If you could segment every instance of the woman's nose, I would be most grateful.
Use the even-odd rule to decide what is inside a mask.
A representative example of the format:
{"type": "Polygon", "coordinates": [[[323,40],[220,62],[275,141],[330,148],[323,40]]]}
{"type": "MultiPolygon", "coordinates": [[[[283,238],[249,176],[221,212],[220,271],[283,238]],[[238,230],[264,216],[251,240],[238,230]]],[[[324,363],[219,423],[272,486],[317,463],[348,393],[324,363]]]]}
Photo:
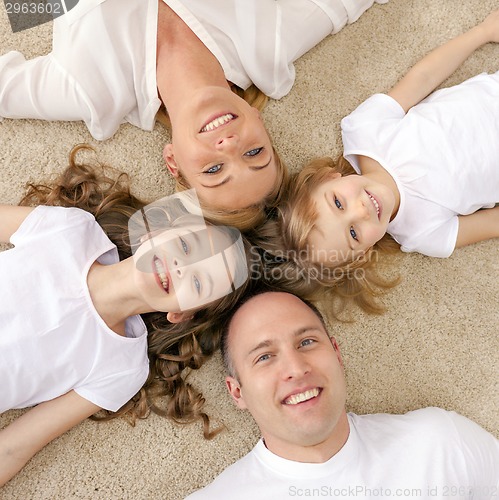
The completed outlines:
{"type": "Polygon", "coordinates": [[[218,150],[229,150],[234,148],[238,145],[239,141],[239,136],[235,134],[232,134],[234,135],[219,137],[217,140],[215,145],[218,150]]]}

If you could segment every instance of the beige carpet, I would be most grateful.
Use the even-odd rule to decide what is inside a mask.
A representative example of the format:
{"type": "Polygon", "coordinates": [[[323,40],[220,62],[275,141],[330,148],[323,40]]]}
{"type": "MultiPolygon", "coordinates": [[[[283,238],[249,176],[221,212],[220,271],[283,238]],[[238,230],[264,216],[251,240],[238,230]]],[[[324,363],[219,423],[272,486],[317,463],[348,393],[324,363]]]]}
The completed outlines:
{"type": "MultiPolygon", "coordinates": [[[[433,405],[455,410],[473,419],[497,435],[499,431],[499,402],[498,379],[499,354],[498,327],[499,322],[498,239],[458,251],[450,258],[442,261],[411,254],[401,259],[403,283],[387,297],[388,313],[382,317],[359,316],[355,324],[333,327],[342,347],[347,368],[350,410],[360,413],[379,412],[400,412],[433,405]]],[[[217,357],[193,377],[206,394],[208,409],[215,421],[226,425],[227,430],[209,443],[203,440],[199,426],[182,427],[153,416],[133,428],[123,421],[100,424],[87,421],[46,447],[0,493],[1,499],[178,499],[211,481],[221,470],[248,451],[259,436],[249,416],[234,409],[224,389],[222,367],[217,357]]],[[[357,22],[322,43],[296,63],[297,81],[289,96],[268,106],[264,115],[279,150],[291,169],[297,169],[312,156],[340,152],[339,120],[372,93],[387,90],[407,69],[431,48],[477,23],[498,4],[497,0],[391,0],[386,6],[375,6],[357,22]]],[[[147,133],[125,125],[114,138],[101,144],[95,142],[82,124],[6,120],[0,124],[0,203],[16,203],[27,179],[37,180],[64,167],[70,146],[85,141],[97,146],[100,158],[133,174],[137,194],[150,198],[159,197],[172,189],[159,153],[167,137],[160,129],[147,133]]],[[[0,7],[0,54],[15,48],[32,57],[50,50],[50,25],[12,35],[2,3],[0,7]]],[[[480,72],[499,70],[499,46],[490,45],[475,53],[447,83],[452,84],[480,72]]],[[[20,412],[12,411],[0,416],[0,428],[13,420],[20,412]]]]}

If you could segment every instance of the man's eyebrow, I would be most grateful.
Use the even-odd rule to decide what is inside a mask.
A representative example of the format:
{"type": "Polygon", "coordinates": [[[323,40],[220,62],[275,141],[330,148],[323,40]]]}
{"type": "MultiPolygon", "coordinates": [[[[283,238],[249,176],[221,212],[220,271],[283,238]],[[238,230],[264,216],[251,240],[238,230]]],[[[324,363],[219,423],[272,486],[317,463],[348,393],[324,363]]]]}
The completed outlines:
{"type": "MultiPolygon", "coordinates": [[[[318,326],[311,325],[307,325],[299,328],[293,332],[294,337],[297,337],[309,331],[320,331],[324,333],[329,336],[326,331],[318,326]]],[[[259,350],[263,348],[267,348],[273,345],[276,342],[272,339],[266,339],[258,344],[247,353],[247,357],[259,350]]]]}

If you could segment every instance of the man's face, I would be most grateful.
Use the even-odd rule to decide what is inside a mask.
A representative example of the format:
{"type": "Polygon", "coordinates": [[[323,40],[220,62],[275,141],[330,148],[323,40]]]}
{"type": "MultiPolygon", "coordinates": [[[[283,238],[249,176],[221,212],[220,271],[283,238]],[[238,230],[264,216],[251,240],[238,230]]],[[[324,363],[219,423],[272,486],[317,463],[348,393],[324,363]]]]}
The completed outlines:
{"type": "Polygon", "coordinates": [[[304,448],[317,447],[327,449],[340,443],[335,452],[345,443],[348,432],[345,409],[346,390],[341,357],[316,314],[298,298],[286,293],[270,292],[253,297],[237,311],[230,325],[228,347],[237,378],[227,377],[226,381],[228,389],[239,408],[249,410],[259,427],[266,445],[272,452],[285,458],[303,461],[304,448]]]}

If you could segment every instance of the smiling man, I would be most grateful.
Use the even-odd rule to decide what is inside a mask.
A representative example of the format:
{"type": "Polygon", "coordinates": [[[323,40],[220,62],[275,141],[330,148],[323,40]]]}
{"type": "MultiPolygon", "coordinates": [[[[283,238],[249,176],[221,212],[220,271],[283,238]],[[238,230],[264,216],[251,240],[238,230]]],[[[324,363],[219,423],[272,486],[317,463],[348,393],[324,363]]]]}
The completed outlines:
{"type": "Polygon", "coordinates": [[[346,389],[342,358],[336,341],[329,337],[320,313],[313,307],[291,294],[267,291],[250,297],[237,308],[225,329],[222,341],[222,353],[228,374],[226,381],[227,387],[237,406],[250,412],[261,430],[262,438],[250,453],[224,471],[212,484],[188,497],[192,500],[204,499],[275,500],[298,497],[359,498],[444,498],[496,498],[498,493],[499,461],[499,443],[493,436],[465,417],[436,408],[421,409],[402,415],[383,414],[358,416],[345,411],[346,389]]]}

